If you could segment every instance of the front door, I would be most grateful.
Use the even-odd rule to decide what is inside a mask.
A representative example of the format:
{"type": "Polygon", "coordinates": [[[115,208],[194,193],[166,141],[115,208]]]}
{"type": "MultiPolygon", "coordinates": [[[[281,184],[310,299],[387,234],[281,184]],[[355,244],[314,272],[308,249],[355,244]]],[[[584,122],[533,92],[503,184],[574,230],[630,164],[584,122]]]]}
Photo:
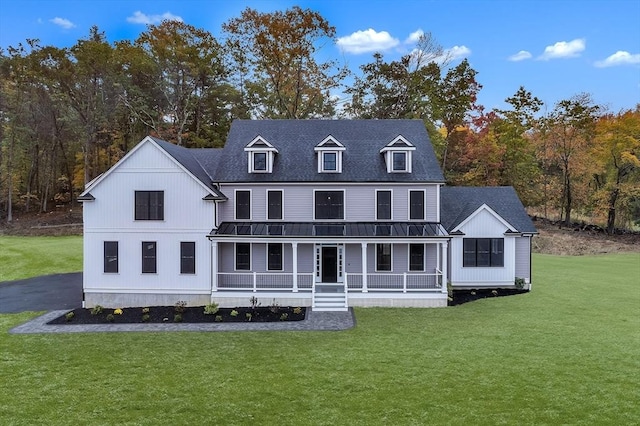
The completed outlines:
{"type": "Polygon", "coordinates": [[[335,246],[323,246],[321,249],[322,253],[321,272],[321,281],[324,283],[338,283],[338,248],[335,246]]]}

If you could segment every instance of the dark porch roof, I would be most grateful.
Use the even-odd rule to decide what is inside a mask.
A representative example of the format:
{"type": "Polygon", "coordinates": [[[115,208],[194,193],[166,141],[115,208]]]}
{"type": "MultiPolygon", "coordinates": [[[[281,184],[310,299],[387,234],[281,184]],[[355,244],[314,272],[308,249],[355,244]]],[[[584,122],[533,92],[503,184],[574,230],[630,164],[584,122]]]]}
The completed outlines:
{"type": "Polygon", "coordinates": [[[440,223],[430,222],[295,222],[222,222],[218,229],[214,229],[210,234],[211,237],[240,236],[302,237],[386,237],[390,238],[399,237],[441,237],[446,236],[446,232],[440,223]]]}

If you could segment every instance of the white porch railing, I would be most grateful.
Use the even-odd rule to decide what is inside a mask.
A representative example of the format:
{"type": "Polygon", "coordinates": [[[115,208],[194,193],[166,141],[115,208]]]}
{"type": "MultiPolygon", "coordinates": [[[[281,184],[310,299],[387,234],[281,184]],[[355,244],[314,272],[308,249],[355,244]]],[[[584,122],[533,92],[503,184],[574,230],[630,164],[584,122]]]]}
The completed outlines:
{"type": "MultiPolygon", "coordinates": [[[[397,292],[429,292],[442,291],[442,273],[438,270],[434,273],[403,273],[399,274],[387,273],[367,273],[367,291],[382,292],[386,291],[397,292]]],[[[242,272],[224,273],[220,272],[218,276],[217,290],[240,290],[257,292],[262,291],[293,291],[293,273],[271,273],[242,272]]],[[[345,288],[350,292],[356,292],[363,291],[363,273],[345,273],[345,288]]],[[[298,273],[297,288],[301,291],[311,291],[313,286],[314,273],[298,273]]]]}

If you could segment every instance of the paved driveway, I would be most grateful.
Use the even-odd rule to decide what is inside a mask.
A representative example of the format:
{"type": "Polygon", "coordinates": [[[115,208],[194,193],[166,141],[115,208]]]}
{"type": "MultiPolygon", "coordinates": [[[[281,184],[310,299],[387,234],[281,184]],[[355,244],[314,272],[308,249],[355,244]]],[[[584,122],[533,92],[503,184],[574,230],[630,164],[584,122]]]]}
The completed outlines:
{"type": "Polygon", "coordinates": [[[72,309],[81,307],[82,301],[82,272],[76,273],[58,274],[0,283],[0,313],[14,313],[26,311],[34,311],[72,309]]]}

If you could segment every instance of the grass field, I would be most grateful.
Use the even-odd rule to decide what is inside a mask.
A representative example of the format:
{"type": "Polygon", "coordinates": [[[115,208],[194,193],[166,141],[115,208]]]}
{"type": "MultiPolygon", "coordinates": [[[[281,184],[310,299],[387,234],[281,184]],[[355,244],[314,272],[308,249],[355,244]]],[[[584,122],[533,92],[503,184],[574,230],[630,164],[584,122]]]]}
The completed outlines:
{"type": "Polygon", "coordinates": [[[7,330],[35,316],[31,313],[0,315],[0,424],[98,424],[145,425],[168,424],[282,425],[319,424],[333,425],[412,424],[576,424],[619,425],[640,424],[640,253],[587,257],[534,256],[534,288],[530,294],[482,300],[452,308],[434,309],[356,309],[357,328],[342,332],[119,333],[42,335],[8,335],[7,330]]]}
{"type": "Polygon", "coordinates": [[[0,236],[0,282],[56,273],[74,272],[82,270],[82,236],[50,237],[34,237],[0,236]]]}

